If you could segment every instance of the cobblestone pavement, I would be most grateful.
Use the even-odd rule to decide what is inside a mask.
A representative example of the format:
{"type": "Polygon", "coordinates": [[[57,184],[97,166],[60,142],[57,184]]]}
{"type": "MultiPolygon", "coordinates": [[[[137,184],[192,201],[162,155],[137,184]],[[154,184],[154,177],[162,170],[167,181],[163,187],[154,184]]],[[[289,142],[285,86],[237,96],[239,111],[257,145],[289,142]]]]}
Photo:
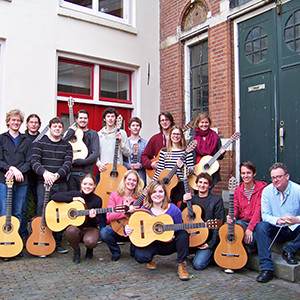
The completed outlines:
{"type": "MultiPolygon", "coordinates": [[[[164,257],[160,256],[156,257],[157,269],[152,271],[146,269],[145,265],[138,264],[129,255],[129,243],[121,246],[122,254],[121,259],[115,263],[110,260],[111,256],[106,244],[100,244],[95,250],[93,260],[89,261],[82,260],[80,264],[76,265],[72,263],[73,252],[69,246],[69,254],[61,254],[55,253],[45,259],[32,256],[23,250],[24,256],[6,261],[0,260],[0,299],[123,299],[261,299],[300,299],[300,284],[274,279],[266,284],[258,284],[255,279],[258,273],[244,269],[230,275],[224,273],[222,269],[215,265],[209,267],[205,270],[200,272],[193,269],[188,262],[188,271],[192,278],[188,281],[180,281],[177,276],[176,254],[164,257]]],[[[86,252],[81,245],[83,258],[86,252]]]]}

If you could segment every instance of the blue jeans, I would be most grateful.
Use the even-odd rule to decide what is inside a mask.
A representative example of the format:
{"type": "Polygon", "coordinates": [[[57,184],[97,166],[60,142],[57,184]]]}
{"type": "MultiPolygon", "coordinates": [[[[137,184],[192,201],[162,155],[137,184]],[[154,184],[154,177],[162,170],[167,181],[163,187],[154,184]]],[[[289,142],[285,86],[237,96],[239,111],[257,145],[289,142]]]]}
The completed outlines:
{"type": "Polygon", "coordinates": [[[209,248],[207,249],[200,250],[202,249],[197,250],[197,251],[193,260],[193,267],[197,270],[202,270],[206,268],[213,260],[213,251],[209,248]]]}
{"type": "MultiPolygon", "coordinates": [[[[269,270],[274,271],[274,266],[271,255],[271,250],[268,249],[273,239],[277,233],[280,228],[271,224],[263,221],[258,223],[256,227],[257,235],[257,241],[259,260],[261,271],[269,270]]],[[[283,227],[277,237],[276,241],[280,242],[291,241],[283,247],[284,251],[294,254],[300,249],[300,225],[293,231],[287,227],[283,227]]]]}
{"type": "MultiPolygon", "coordinates": [[[[21,218],[22,208],[25,201],[27,188],[27,185],[20,186],[16,187],[16,185],[13,186],[12,199],[12,209],[11,214],[19,219],[20,223],[21,222],[21,218]]],[[[7,186],[4,184],[0,184],[0,216],[6,215],[6,208],[7,190],[7,186]]]]}
{"type": "MultiPolygon", "coordinates": [[[[249,222],[241,220],[238,220],[234,223],[243,227],[244,231],[246,230],[249,224],[249,222]]],[[[256,242],[256,226],[253,232],[253,238],[252,242],[251,242],[248,244],[246,245],[253,246],[254,246],[256,242]]]]}

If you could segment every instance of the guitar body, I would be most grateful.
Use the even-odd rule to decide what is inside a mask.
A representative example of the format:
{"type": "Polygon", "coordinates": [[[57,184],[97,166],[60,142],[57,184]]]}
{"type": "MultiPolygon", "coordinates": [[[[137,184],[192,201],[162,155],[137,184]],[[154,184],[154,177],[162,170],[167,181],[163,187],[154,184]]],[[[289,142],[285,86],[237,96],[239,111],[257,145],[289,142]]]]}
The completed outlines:
{"type": "Polygon", "coordinates": [[[70,225],[77,226],[81,226],[86,220],[86,216],[75,216],[74,213],[78,210],[85,210],[86,208],[82,202],[78,201],[74,201],[67,203],[56,202],[52,200],[47,205],[45,211],[45,216],[47,225],[52,231],[57,232],[61,231],[70,225]]]}
{"type": "Polygon", "coordinates": [[[217,264],[221,267],[227,269],[240,269],[246,265],[248,257],[246,252],[242,243],[244,235],[244,231],[241,226],[234,224],[234,238],[231,242],[228,238],[228,224],[224,224],[219,230],[220,242],[215,251],[214,255],[214,259],[217,264]]]}
{"type": "Polygon", "coordinates": [[[165,214],[158,216],[153,216],[147,212],[141,211],[137,211],[129,218],[128,226],[134,228],[133,231],[129,237],[131,241],[135,246],[139,247],[143,247],[147,246],[153,242],[156,241],[169,242],[172,238],[174,234],[174,230],[166,231],[160,231],[160,225],[165,224],[174,224],[173,220],[171,216],[167,214],[165,214]]]}
{"type": "Polygon", "coordinates": [[[71,144],[73,151],[73,160],[78,159],[85,159],[88,155],[88,151],[87,147],[83,141],[84,136],[84,132],[79,128],[77,128],[73,137],[69,141],[70,145],[71,144]]]}
{"type": "MultiPolygon", "coordinates": [[[[150,179],[153,179],[154,175],[155,175],[156,169],[146,169],[146,173],[150,179]]],[[[160,150],[157,155],[153,158],[152,157],[151,162],[154,162],[159,160],[159,157],[161,150],[160,150]]]]}
{"type": "Polygon", "coordinates": [[[113,220],[110,222],[110,225],[115,232],[121,236],[125,236],[124,231],[125,226],[128,224],[129,220],[128,218],[123,218],[119,219],[113,220]]]}
{"type": "Polygon", "coordinates": [[[176,174],[169,179],[166,177],[169,175],[170,171],[171,170],[165,169],[160,172],[158,179],[159,180],[163,181],[166,187],[167,193],[169,198],[170,198],[171,192],[172,189],[177,185],[179,181],[177,176],[176,174]]]}
{"type": "Polygon", "coordinates": [[[20,224],[19,220],[15,217],[11,215],[11,220],[10,225],[6,228],[5,223],[6,225],[6,216],[1,216],[0,219],[0,257],[7,258],[15,257],[16,256],[22,251],[23,247],[23,242],[18,232],[18,231],[20,224]]]}
{"type": "Polygon", "coordinates": [[[56,243],[51,230],[46,226],[41,226],[42,221],[42,217],[36,217],[32,219],[31,224],[32,232],[28,238],[26,242],[26,248],[29,253],[33,255],[38,256],[49,255],[54,252],[56,245],[56,243]]]}
{"type": "MultiPolygon", "coordinates": [[[[190,234],[189,239],[189,246],[192,247],[196,247],[202,245],[207,240],[209,233],[209,229],[207,228],[194,228],[192,229],[186,229],[186,231],[190,234]]],[[[200,206],[198,205],[192,205],[194,215],[194,219],[190,220],[189,217],[188,210],[187,206],[182,212],[182,215],[183,223],[197,223],[204,222],[201,217],[202,215],[202,210],[200,206]]]]}
{"type": "Polygon", "coordinates": [[[103,208],[107,208],[108,202],[110,197],[110,193],[117,190],[119,184],[124,175],[127,171],[127,168],[122,165],[118,164],[117,165],[117,172],[113,171],[113,164],[107,164],[107,170],[103,172],[101,172],[100,177],[100,181],[97,186],[94,192],[97,195],[102,198],[102,206],[103,208]]]}

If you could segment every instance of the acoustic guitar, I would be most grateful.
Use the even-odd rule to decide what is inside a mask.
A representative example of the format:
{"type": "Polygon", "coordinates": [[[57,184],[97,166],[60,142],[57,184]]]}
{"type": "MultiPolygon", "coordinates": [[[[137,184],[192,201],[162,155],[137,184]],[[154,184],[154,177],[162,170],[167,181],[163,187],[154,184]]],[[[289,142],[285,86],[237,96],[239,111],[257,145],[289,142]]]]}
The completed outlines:
{"type": "Polygon", "coordinates": [[[12,216],[12,190],[14,182],[14,179],[6,179],[7,191],[6,211],[6,215],[0,217],[0,257],[7,258],[15,257],[22,251],[23,247],[23,242],[18,232],[20,224],[19,220],[16,217],[12,216]]]}
{"type": "MultiPolygon", "coordinates": [[[[77,226],[81,226],[86,221],[86,217],[89,213],[91,209],[86,209],[86,206],[82,202],[78,201],[73,201],[69,203],[60,202],[56,202],[52,200],[47,204],[45,212],[47,225],[52,231],[57,232],[61,231],[70,225],[77,226]]],[[[127,212],[129,208],[124,205],[117,205],[119,206],[108,208],[95,208],[96,214],[104,214],[108,212],[116,212],[120,213],[127,212]]]]}
{"type": "Polygon", "coordinates": [[[194,174],[192,174],[189,178],[189,185],[195,190],[197,190],[196,179],[199,174],[203,172],[207,172],[210,175],[212,175],[219,170],[219,163],[217,160],[222,154],[222,150],[224,150],[228,148],[233,142],[240,138],[241,134],[239,132],[235,132],[231,137],[217,152],[214,156],[207,155],[201,158],[201,160],[195,165],[194,170],[194,174]]]}
{"type": "MultiPolygon", "coordinates": [[[[204,222],[201,217],[202,215],[202,210],[200,206],[198,205],[192,205],[191,200],[187,200],[187,207],[182,211],[182,215],[183,223],[195,223],[204,222]]],[[[209,232],[208,228],[193,228],[189,229],[186,230],[189,234],[189,246],[192,247],[196,247],[202,245],[207,240],[209,233],[209,232]]],[[[189,193],[190,192],[188,182],[188,176],[186,168],[185,167],[184,174],[184,178],[183,180],[185,193],[189,193]]]]}
{"type": "MultiPolygon", "coordinates": [[[[150,179],[153,179],[154,175],[155,175],[156,169],[146,169],[146,173],[150,179]]],[[[184,132],[191,128],[193,126],[194,122],[195,121],[190,121],[185,125],[184,125],[182,129],[183,131],[184,132]]],[[[160,150],[157,155],[153,158],[152,157],[151,162],[154,162],[159,160],[159,157],[161,150],[160,150]]]]}
{"type": "Polygon", "coordinates": [[[158,216],[153,216],[149,213],[144,211],[137,211],[130,217],[128,226],[134,229],[129,237],[131,241],[135,246],[140,247],[144,247],[150,244],[155,241],[169,242],[173,237],[175,230],[180,230],[194,228],[202,228],[206,227],[211,229],[215,229],[221,226],[222,222],[219,220],[210,220],[206,222],[196,223],[190,223],[174,224],[173,220],[171,216],[167,214],[163,214],[158,216]]]}
{"type": "MultiPolygon", "coordinates": [[[[73,151],[73,161],[77,159],[85,159],[88,155],[88,149],[84,142],[83,143],[84,133],[77,125],[77,128],[74,135],[69,141],[72,147],[73,151]]],[[[73,109],[74,104],[74,100],[71,96],[68,100],[70,127],[73,123],[74,124],[78,125],[75,123],[73,109]]]]}
{"type": "MultiPolygon", "coordinates": [[[[168,196],[170,199],[171,190],[178,184],[178,180],[179,181],[177,176],[173,176],[176,174],[178,167],[176,163],[173,168],[171,170],[165,169],[160,172],[158,177],[157,180],[161,180],[165,184],[168,196]]],[[[188,153],[192,152],[195,148],[197,146],[197,142],[198,141],[194,140],[190,142],[185,151],[181,157],[180,160],[184,161],[184,160],[188,153]]]]}
{"type": "Polygon", "coordinates": [[[31,222],[32,233],[31,233],[26,242],[26,248],[29,253],[36,256],[47,256],[54,252],[56,245],[56,243],[51,230],[47,227],[45,217],[45,208],[49,200],[50,195],[51,185],[45,183],[45,194],[44,199],[42,216],[38,216],[33,218],[31,222]]]}
{"type": "MultiPolygon", "coordinates": [[[[221,267],[226,269],[230,269],[234,270],[243,268],[246,264],[248,259],[247,253],[243,245],[244,229],[240,226],[233,223],[223,225],[219,230],[220,242],[215,251],[214,255],[214,259],[217,264],[221,267]]],[[[236,179],[232,176],[229,181],[229,216],[234,220],[234,193],[236,186],[236,179]]]]}
{"type": "MultiPolygon", "coordinates": [[[[128,171],[126,167],[122,165],[117,163],[118,161],[119,140],[116,138],[114,153],[113,164],[106,164],[107,170],[101,172],[100,176],[100,180],[95,190],[95,194],[102,198],[102,203],[103,207],[107,207],[111,191],[116,191],[120,182],[124,175],[128,171]]],[[[123,118],[120,114],[117,118],[116,123],[117,131],[121,131],[120,130],[123,118]]]]}

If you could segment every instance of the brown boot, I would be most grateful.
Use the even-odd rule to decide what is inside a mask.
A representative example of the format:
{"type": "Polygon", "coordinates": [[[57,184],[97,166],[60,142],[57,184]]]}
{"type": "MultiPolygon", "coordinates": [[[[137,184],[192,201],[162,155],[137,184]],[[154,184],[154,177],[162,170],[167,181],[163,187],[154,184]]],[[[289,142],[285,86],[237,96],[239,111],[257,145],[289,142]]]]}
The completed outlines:
{"type": "Polygon", "coordinates": [[[181,280],[189,280],[189,275],[187,271],[186,270],[186,263],[185,261],[181,263],[178,263],[178,275],[181,280]]]}
{"type": "Polygon", "coordinates": [[[147,269],[151,270],[155,270],[156,269],[156,265],[155,258],[154,256],[151,262],[146,264],[147,268],[147,269]]]}

